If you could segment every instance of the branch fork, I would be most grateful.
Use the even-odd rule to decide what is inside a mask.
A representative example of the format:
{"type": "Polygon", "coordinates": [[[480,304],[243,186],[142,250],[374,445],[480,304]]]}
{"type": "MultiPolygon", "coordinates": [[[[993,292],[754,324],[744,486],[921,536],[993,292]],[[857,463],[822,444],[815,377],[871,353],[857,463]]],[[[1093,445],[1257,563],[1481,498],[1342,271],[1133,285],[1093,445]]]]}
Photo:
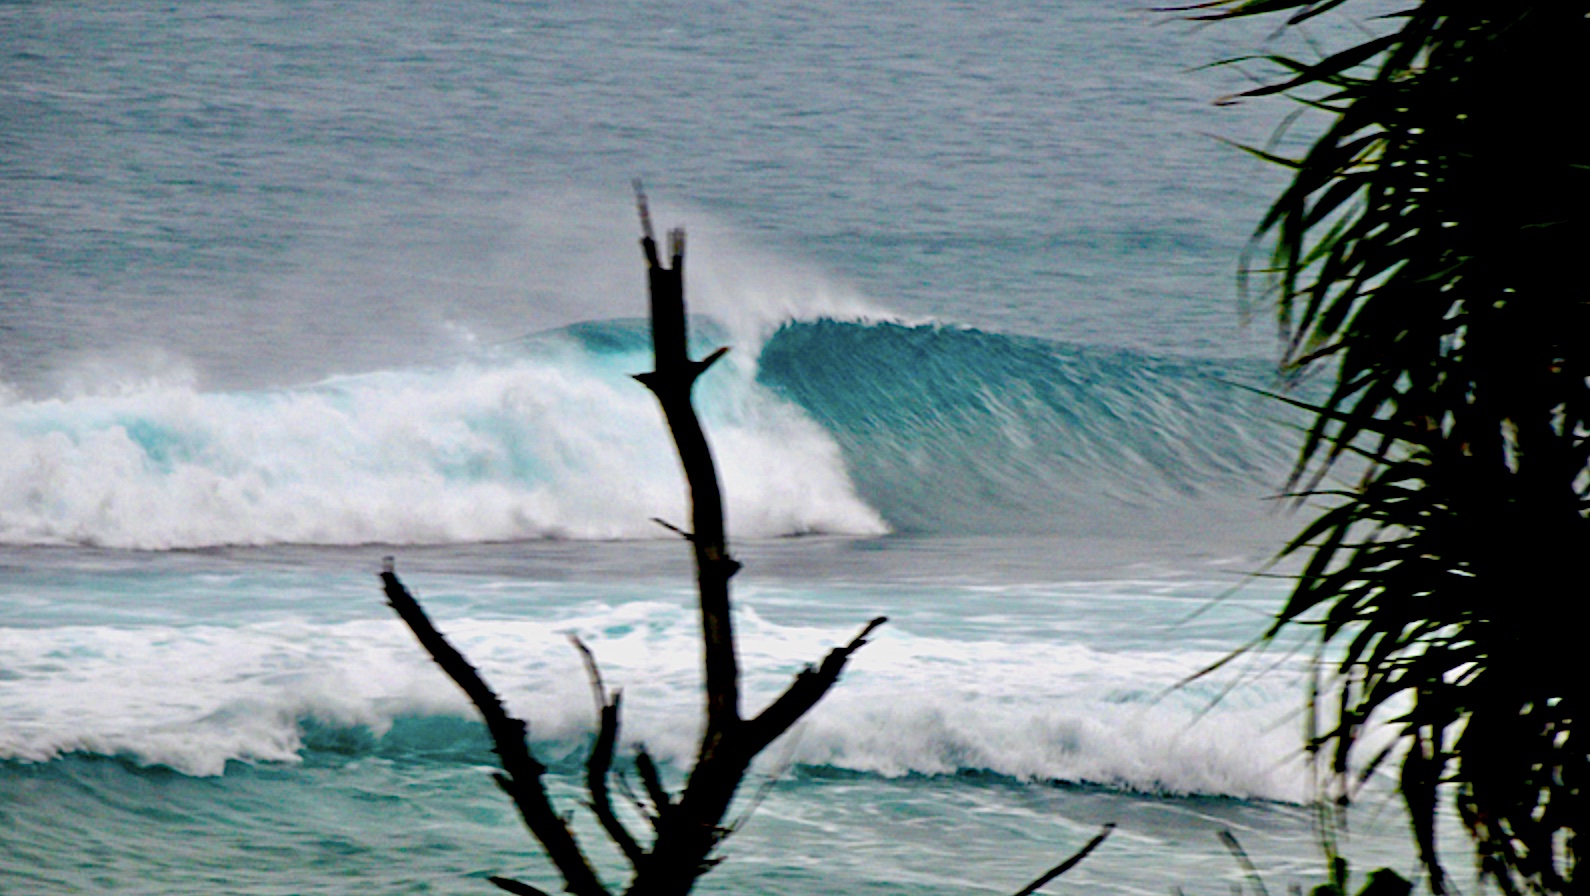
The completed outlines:
{"type": "MultiPolygon", "coordinates": [[[[691,531],[654,519],[690,543],[696,562],[705,674],[706,722],[694,764],[678,796],[669,793],[651,756],[641,747],[633,760],[646,800],[634,795],[623,775],[616,775],[620,788],[651,828],[650,843],[643,843],[615,813],[609,784],[620,731],[622,693],[607,690],[592,650],[576,636],[569,636],[586,669],[600,724],[585,767],[586,805],[633,872],[626,896],[684,896],[720,859],[712,854],[734,828],[723,824],[727,811],[754,758],[801,719],[836,683],[850,658],[887,619],[874,617],[848,642],[797,674],[782,694],[748,720],[741,715],[739,669],[728,584],[741,565],[730,555],[726,539],[721,492],[712,453],[692,404],[691,391],[697,379],[728,350],[720,347],[699,360],[689,358],[683,283],[684,230],[669,232],[669,265],[661,261],[644,192],[635,183],[649,287],[654,369],[634,377],[655,394],[675,443],[691,499],[691,531]]],[[[526,723],[509,715],[477,670],[444,638],[398,578],[388,557],[381,575],[388,602],[443,671],[461,687],[485,720],[503,769],[493,777],[513,801],[526,826],[563,879],[565,891],[576,896],[612,896],[613,892],[600,880],[564,816],[555,811],[542,779],[548,769],[529,752],[526,723]]],[[[548,896],[537,887],[504,877],[490,877],[492,884],[517,896],[548,896]]],[[[1081,859],[1108,834],[1108,828],[1076,855],[1022,892],[1028,894],[1081,859]]]]}

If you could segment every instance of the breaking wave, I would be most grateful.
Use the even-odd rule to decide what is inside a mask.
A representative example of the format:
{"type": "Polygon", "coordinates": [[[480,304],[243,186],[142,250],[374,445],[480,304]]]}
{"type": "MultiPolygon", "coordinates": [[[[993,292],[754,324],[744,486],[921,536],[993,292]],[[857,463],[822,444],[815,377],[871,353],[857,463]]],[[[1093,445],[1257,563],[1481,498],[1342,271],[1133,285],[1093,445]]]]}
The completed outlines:
{"type": "MultiPolygon", "coordinates": [[[[653,398],[629,377],[649,365],[644,322],[623,320],[581,324],[523,339],[449,367],[386,371],[338,377],[301,387],[249,392],[206,392],[185,381],[149,380],[118,388],[0,404],[0,543],[80,544],[149,550],[251,544],[453,543],[537,538],[608,539],[658,536],[650,518],[682,519],[685,492],[653,398]]],[[[1277,405],[1229,384],[1263,376],[1258,365],[1166,359],[933,325],[820,320],[785,324],[760,345],[741,346],[700,382],[699,403],[724,479],[731,532],[741,536],[1051,529],[1067,520],[1100,527],[1120,511],[1191,512],[1205,502],[1279,480],[1286,440],[1270,418],[1277,405]]]]}

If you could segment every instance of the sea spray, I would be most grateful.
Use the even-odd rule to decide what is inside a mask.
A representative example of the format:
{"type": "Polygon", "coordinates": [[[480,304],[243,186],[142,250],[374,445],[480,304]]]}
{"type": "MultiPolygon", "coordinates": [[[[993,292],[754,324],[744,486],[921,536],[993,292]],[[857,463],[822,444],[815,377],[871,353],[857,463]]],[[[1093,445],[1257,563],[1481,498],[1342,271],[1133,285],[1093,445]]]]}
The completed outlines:
{"type": "MultiPolygon", "coordinates": [[[[639,353],[589,353],[552,339],[528,355],[490,357],[446,367],[345,376],[303,387],[254,392],[202,392],[189,385],[152,385],[115,394],[13,402],[0,408],[0,540],[12,544],[84,544],[150,549],[235,544],[455,543],[549,537],[591,539],[661,536],[650,517],[681,519],[684,498],[667,441],[649,396],[628,377],[644,363],[639,353]]],[[[863,534],[885,531],[881,519],[853,495],[832,440],[795,408],[755,384],[745,372],[727,364],[707,388],[719,397],[705,411],[723,460],[732,531],[749,537],[824,532],[863,534]]]]}

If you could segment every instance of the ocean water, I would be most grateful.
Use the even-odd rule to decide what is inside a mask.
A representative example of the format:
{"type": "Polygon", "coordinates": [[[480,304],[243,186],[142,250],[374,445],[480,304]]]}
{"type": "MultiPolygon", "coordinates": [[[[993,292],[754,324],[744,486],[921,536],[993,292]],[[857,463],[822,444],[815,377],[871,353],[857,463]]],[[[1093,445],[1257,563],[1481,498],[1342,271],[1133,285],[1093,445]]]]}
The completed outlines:
{"type": "MultiPolygon", "coordinates": [[[[1215,836],[1233,830],[1276,888],[1321,876],[1301,743],[1307,651],[1288,641],[1189,684],[1188,677],[1259,635],[1287,583],[1254,576],[1303,520],[1273,500],[1296,446],[1296,419],[1246,387],[1273,388],[1274,330],[1236,294],[1235,264],[1280,175],[1216,138],[1263,143],[1285,108],[1211,102],[1246,85],[1247,71],[1204,64],[1297,41],[1255,25],[1203,27],[1118,2],[873,4],[215,3],[0,3],[0,893],[485,893],[492,873],[558,884],[488,776],[493,754],[470,708],[385,607],[374,575],[385,555],[522,718],[602,872],[617,883],[622,868],[578,803],[578,767],[595,725],[588,686],[566,634],[580,634],[625,696],[624,750],[643,743],[678,781],[699,725],[699,658],[688,552],[651,518],[685,519],[684,485],[652,397],[629,376],[649,367],[631,179],[644,178],[659,225],[688,227],[687,284],[699,345],[732,347],[697,390],[727,494],[747,703],[754,706],[876,614],[891,617],[824,702],[757,765],[707,893],[1010,893],[1113,821],[1112,839],[1048,891],[1225,893],[1241,872],[1215,836]]],[[[1352,822],[1355,862],[1410,866],[1396,801],[1374,781],[1352,822]]],[[[1363,26],[1330,16],[1309,37],[1363,26]]]]}

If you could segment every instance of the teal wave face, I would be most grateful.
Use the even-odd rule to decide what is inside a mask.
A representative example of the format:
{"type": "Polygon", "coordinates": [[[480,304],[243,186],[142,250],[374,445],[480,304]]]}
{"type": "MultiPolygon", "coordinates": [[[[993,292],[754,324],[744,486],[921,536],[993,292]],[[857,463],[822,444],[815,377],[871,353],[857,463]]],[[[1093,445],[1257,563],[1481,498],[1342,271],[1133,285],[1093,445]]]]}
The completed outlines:
{"type": "Polygon", "coordinates": [[[760,353],[760,382],[800,406],[837,439],[860,495],[899,530],[1037,531],[1065,525],[1108,525],[1111,516],[1135,508],[1169,513],[1235,496],[1250,497],[1281,482],[1291,451],[1290,433],[1279,424],[1280,404],[1234,384],[1263,384],[1270,369],[1261,363],[1158,359],[1126,350],[1084,348],[1033,338],[946,327],[822,320],[787,324],[769,339],[760,353]]]}
{"type": "MultiPolygon", "coordinates": [[[[11,544],[71,543],[156,549],[231,544],[450,543],[547,537],[582,539],[656,537],[651,517],[682,514],[675,462],[652,397],[630,377],[649,365],[649,332],[644,320],[592,321],[537,334],[455,366],[376,372],[267,392],[202,392],[185,385],[0,405],[0,541],[11,544]]],[[[1275,423],[1282,405],[1232,384],[1265,382],[1263,363],[1175,360],[966,329],[820,320],[788,323],[756,347],[743,345],[697,384],[697,407],[713,440],[734,526],[739,535],[878,534],[890,530],[975,535],[1017,532],[1110,534],[1149,521],[1184,531],[1232,500],[1248,502],[1231,520],[1259,517],[1251,501],[1284,480],[1294,436],[1275,423]]],[[[696,355],[723,341],[724,329],[704,319],[696,324],[696,355]]]]}

